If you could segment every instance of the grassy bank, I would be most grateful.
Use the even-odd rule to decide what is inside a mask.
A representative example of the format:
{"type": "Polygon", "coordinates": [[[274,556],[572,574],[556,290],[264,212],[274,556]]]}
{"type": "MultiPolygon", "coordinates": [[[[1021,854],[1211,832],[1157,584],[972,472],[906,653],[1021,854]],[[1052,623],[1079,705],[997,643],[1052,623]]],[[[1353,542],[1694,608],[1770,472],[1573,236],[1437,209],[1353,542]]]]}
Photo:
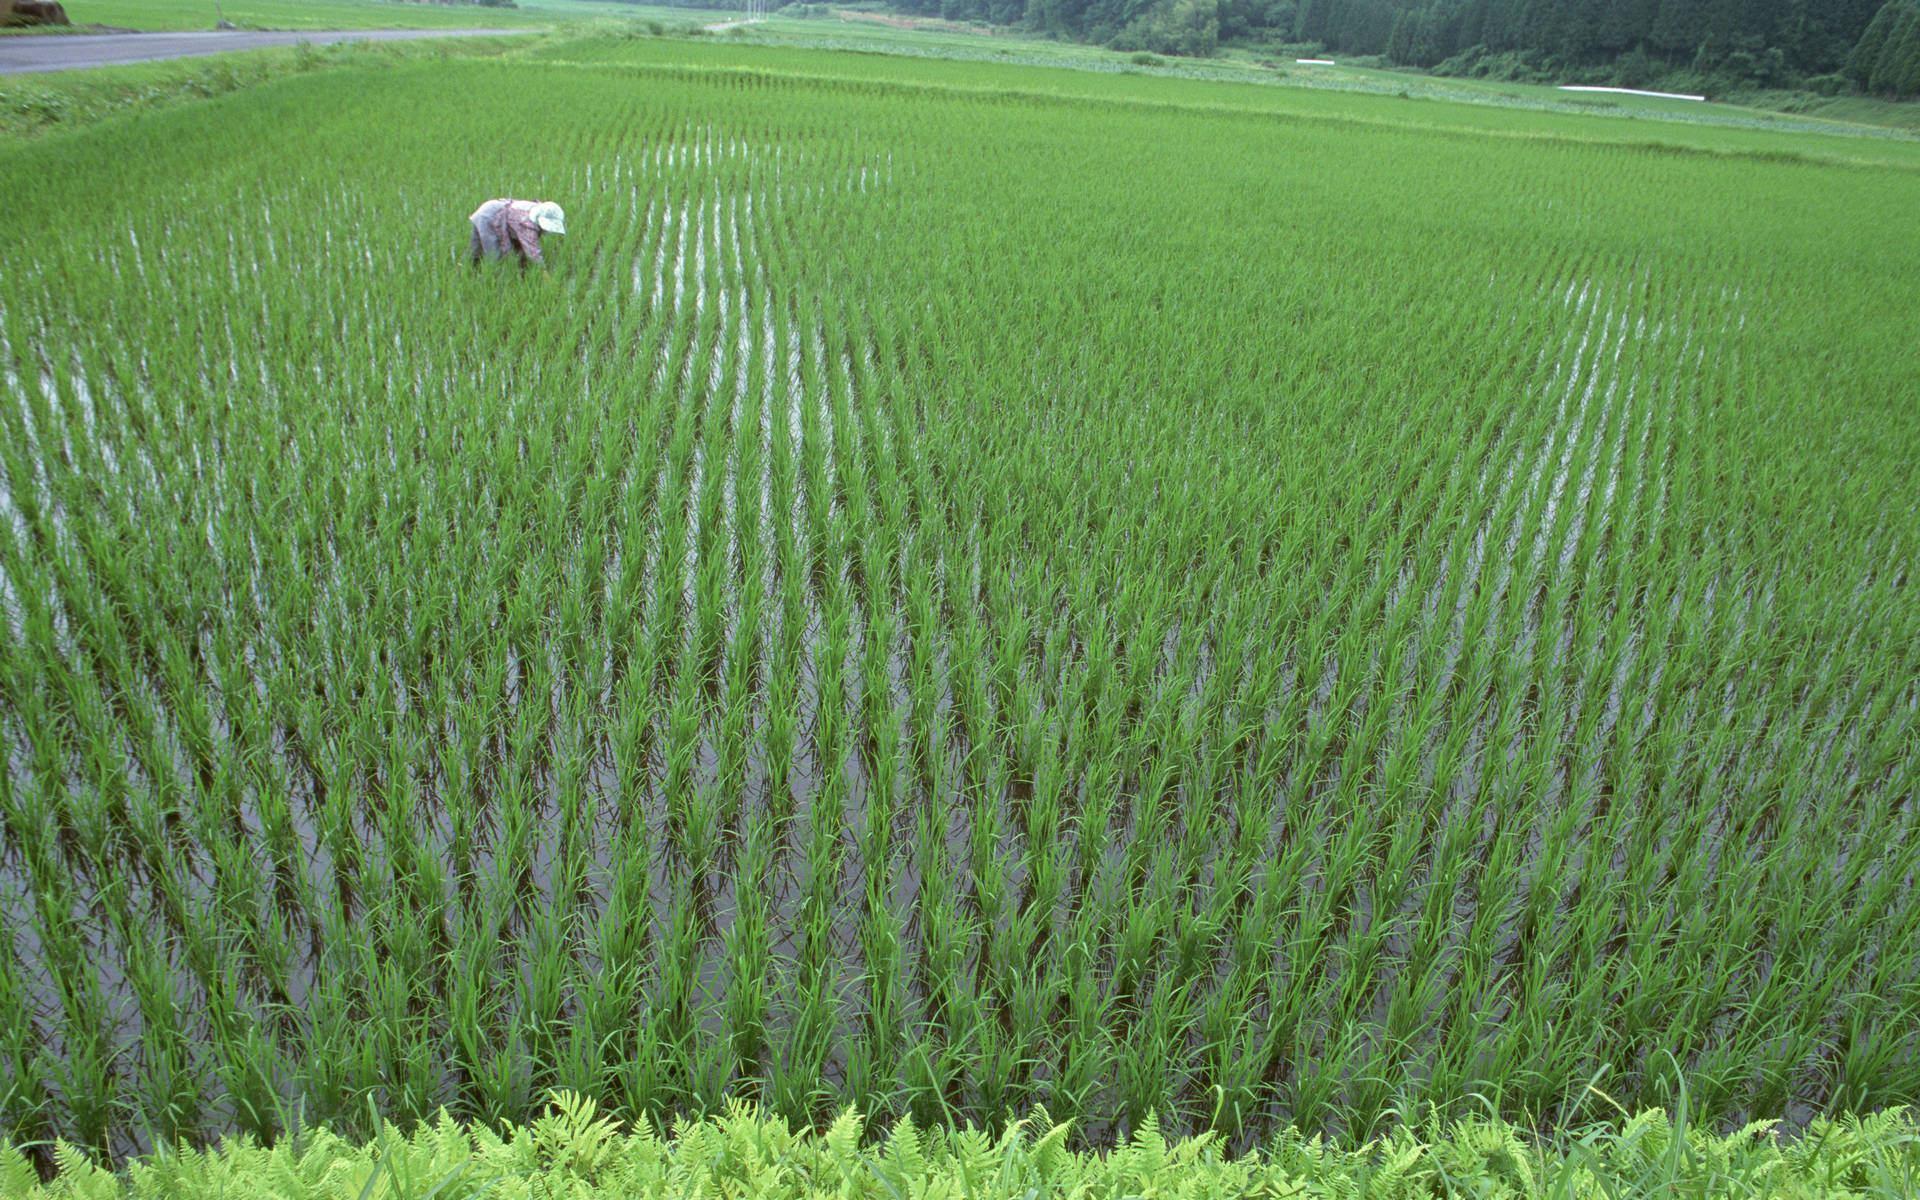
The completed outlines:
{"type": "Polygon", "coordinates": [[[1742,98],[1742,102],[1786,113],[1849,123],[1879,126],[1900,130],[1908,134],[1920,134],[1920,101],[1897,101],[1865,95],[1822,96],[1808,93],[1787,91],[1783,92],[1761,92],[1742,98]]]}
{"type": "Polygon", "coordinates": [[[1245,1200],[1249,1197],[1390,1200],[1624,1200],[1642,1197],[1744,1200],[1905,1200],[1920,1191],[1920,1127],[1904,1114],[1890,1113],[1864,1121],[1820,1122],[1799,1139],[1779,1141],[1760,1125],[1725,1136],[1689,1127],[1660,1111],[1542,1141],[1497,1121],[1475,1120],[1403,1131],[1388,1139],[1348,1149],[1283,1131],[1256,1155],[1231,1157],[1211,1137],[1168,1141],[1150,1129],[1106,1153],[1075,1153],[1066,1130],[1041,1115],[995,1134],[900,1123],[867,1136],[857,1115],[847,1112],[822,1133],[798,1132],[742,1108],[721,1119],[676,1125],[668,1138],[645,1126],[627,1131],[598,1115],[592,1104],[563,1094],[548,1113],[526,1126],[495,1132],[442,1119],[410,1130],[385,1129],[368,1142],[353,1142],[320,1130],[283,1140],[270,1150],[243,1143],[144,1159],[111,1174],[64,1147],[48,1157],[58,1176],[43,1186],[25,1156],[0,1144],[0,1190],[12,1200],[230,1200],[548,1200],[722,1196],[746,1200],[937,1200],[1017,1200],[1056,1196],[1085,1200],[1245,1200]]]}
{"type": "Polygon", "coordinates": [[[341,67],[373,68],[452,57],[491,57],[528,49],[528,41],[517,38],[455,38],[405,42],[346,42],[330,45],[275,48],[201,57],[49,73],[0,76],[0,142],[29,140],[60,130],[78,129],[119,114],[149,110],[228,94],[283,77],[341,67]]]}
{"type": "Polygon", "coordinates": [[[519,0],[510,8],[466,3],[438,3],[409,0],[74,0],[63,5],[75,27],[101,26],[140,31],[174,31],[211,30],[222,19],[243,29],[338,30],[382,28],[540,27],[575,18],[603,13],[608,6],[583,0],[519,0]]]}

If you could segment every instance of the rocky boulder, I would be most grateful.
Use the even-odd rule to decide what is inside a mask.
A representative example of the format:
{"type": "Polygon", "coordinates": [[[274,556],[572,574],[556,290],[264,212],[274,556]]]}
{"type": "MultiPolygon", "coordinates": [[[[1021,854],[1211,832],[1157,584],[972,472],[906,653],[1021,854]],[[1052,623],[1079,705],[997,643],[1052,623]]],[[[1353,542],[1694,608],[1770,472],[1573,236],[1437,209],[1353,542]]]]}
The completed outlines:
{"type": "Polygon", "coordinates": [[[0,26],[69,25],[70,21],[62,5],[54,0],[0,0],[0,26]]]}

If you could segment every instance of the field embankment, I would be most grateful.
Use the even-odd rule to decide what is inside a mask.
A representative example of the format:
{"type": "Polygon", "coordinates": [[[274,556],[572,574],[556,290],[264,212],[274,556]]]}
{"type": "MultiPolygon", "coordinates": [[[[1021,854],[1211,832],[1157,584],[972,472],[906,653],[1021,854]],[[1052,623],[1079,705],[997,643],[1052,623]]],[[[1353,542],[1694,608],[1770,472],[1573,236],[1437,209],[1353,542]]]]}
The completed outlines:
{"type": "Polygon", "coordinates": [[[220,20],[239,30],[300,30],[423,29],[509,27],[539,28],[573,17],[606,11],[611,5],[580,0],[525,0],[506,6],[414,0],[76,0],[64,6],[76,28],[98,27],[116,31],[212,31],[220,20]]]}
{"type": "Polygon", "coordinates": [[[172,60],[280,47],[321,46],[361,42],[392,43],[443,37],[518,36],[521,31],[477,29],[447,30],[369,30],[334,32],[301,32],[223,31],[202,33],[85,35],[0,40],[0,75],[105,68],[143,62],[172,60]]]}
{"type": "Polygon", "coordinates": [[[452,38],[421,42],[347,42],[326,46],[298,46],[44,74],[22,73],[0,77],[0,139],[17,142],[84,127],[107,118],[199,101],[241,91],[287,76],[338,67],[372,69],[429,58],[500,55],[525,48],[522,39],[452,38]]]}

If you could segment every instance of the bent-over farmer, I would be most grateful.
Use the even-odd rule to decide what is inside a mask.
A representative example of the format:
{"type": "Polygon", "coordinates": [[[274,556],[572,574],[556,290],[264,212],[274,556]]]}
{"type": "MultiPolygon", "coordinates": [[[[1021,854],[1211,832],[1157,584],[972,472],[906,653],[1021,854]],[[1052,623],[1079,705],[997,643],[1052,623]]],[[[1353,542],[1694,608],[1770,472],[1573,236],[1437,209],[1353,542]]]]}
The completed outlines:
{"type": "Polygon", "coordinates": [[[556,203],[500,198],[487,201],[472,213],[470,219],[473,230],[470,246],[470,261],[477,264],[483,257],[494,258],[513,253],[519,257],[523,266],[528,262],[544,264],[541,249],[542,233],[565,234],[565,216],[560,206],[556,203]]]}

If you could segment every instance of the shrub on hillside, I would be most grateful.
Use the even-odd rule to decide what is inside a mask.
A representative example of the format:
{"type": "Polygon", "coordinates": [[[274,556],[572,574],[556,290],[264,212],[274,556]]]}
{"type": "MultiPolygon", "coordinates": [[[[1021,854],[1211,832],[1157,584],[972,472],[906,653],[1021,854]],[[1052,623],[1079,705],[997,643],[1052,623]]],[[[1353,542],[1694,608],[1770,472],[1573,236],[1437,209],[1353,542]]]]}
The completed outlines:
{"type": "Polygon", "coordinates": [[[1172,0],[1172,3],[1159,5],[1138,17],[1114,36],[1109,44],[1116,50],[1149,52],[1157,54],[1192,57],[1206,57],[1216,52],[1219,39],[1219,0],[1172,0]]]}

